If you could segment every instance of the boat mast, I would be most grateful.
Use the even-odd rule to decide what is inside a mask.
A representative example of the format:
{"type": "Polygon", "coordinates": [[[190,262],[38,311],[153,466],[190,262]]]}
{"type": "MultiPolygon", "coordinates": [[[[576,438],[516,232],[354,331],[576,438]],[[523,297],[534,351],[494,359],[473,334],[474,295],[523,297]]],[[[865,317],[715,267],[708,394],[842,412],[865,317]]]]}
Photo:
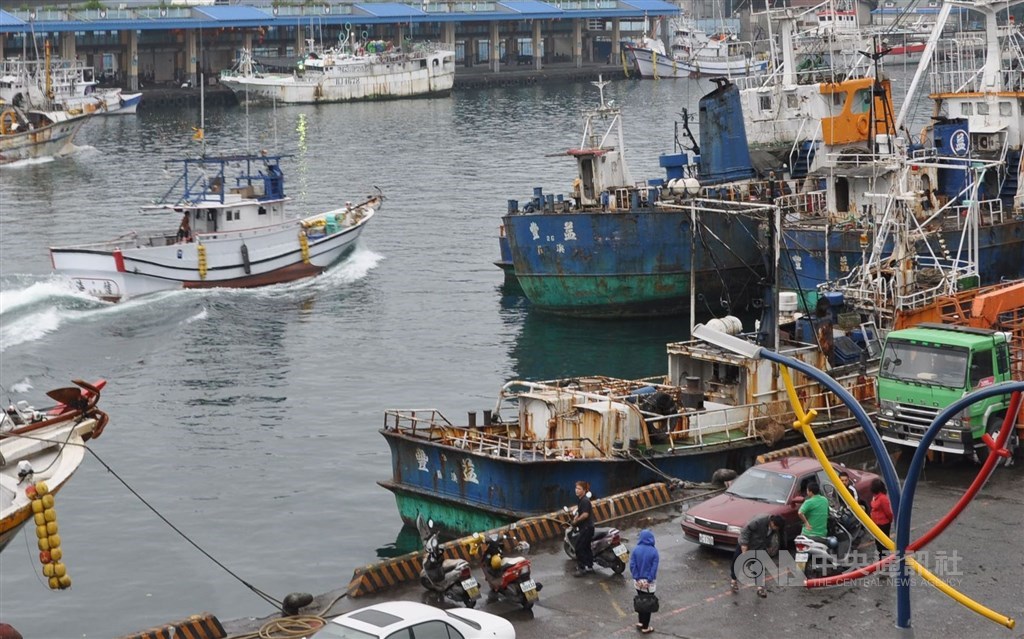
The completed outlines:
{"type": "Polygon", "coordinates": [[[935,49],[940,38],[952,7],[952,3],[947,1],[943,3],[922,55],[921,59],[910,85],[896,120],[895,127],[897,132],[902,129],[914,100],[917,88],[927,70],[935,49]]]}

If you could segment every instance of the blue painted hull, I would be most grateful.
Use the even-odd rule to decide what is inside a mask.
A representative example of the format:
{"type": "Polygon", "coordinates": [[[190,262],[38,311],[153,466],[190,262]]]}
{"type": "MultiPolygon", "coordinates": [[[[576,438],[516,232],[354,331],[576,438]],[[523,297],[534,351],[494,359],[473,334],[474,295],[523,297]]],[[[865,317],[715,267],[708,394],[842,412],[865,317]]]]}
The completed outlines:
{"type": "MultiPolygon", "coordinates": [[[[869,248],[861,250],[859,229],[831,229],[826,239],[825,226],[819,228],[796,228],[784,229],[783,234],[779,276],[781,290],[797,292],[812,309],[816,296],[816,288],[820,284],[843,277],[855,267],[863,263],[864,251],[870,251],[870,243],[874,239],[869,235],[869,248]],[[828,269],[826,273],[826,241],[828,249],[828,269]]],[[[1024,277],[1024,219],[1017,219],[979,229],[979,272],[982,285],[994,284],[1004,280],[1024,277]]],[[[960,231],[952,230],[941,234],[946,247],[957,247],[960,242],[960,231]]],[[[933,241],[932,249],[938,256],[943,254],[938,241],[933,241]]],[[[885,251],[885,255],[890,255],[892,248],[890,244],[885,251]]],[[[923,254],[923,245],[917,248],[923,254]]]]}
{"type": "MultiPolygon", "coordinates": [[[[687,481],[709,481],[715,470],[722,468],[744,469],[754,464],[756,456],[768,450],[765,444],[746,442],[738,445],[653,454],[645,457],[646,465],[624,458],[558,460],[539,458],[535,461],[523,461],[493,457],[455,447],[408,436],[391,430],[382,430],[391,450],[392,477],[385,487],[406,497],[419,497],[424,506],[431,501],[466,511],[478,511],[505,521],[551,512],[576,503],[574,485],[577,480],[589,481],[594,496],[603,497],[655,482],[665,481],[665,475],[687,481]],[[656,467],[662,474],[652,471],[648,466],[656,467]]],[[[400,503],[404,517],[410,516],[409,505],[400,503]]]]}
{"type": "MultiPolygon", "coordinates": [[[[515,274],[526,296],[535,307],[561,314],[595,317],[647,316],[685,312],[689,307],[691,272],[691,227],[689,210],[656,211],[648,207],[625,211],[586,211],[515,213],[503,217],[515,274]]],[[[759,221],[739,215],[703,213],[700,218],[701,233],[696,242],[693,270],[696,278],[700,310],[720,310],[720,300],[727,300],[732,308],[739,308],[761,293],[758,284],[765,271],[763,252],[758,245],[759,221]]]]}

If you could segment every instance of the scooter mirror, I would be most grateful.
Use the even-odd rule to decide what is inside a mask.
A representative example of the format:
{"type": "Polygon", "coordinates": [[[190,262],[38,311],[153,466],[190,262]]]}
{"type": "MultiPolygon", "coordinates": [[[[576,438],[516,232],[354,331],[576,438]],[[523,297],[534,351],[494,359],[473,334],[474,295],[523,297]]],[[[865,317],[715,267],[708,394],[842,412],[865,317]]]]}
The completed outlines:
{"type": "Polygon", "coordinates": [[[434,527],[434,523],[432,519],[428,519],[427,526],[428,524],[428,528],[433,529],[434,527]]]}
{"type": "Polygon", "coordinates": [[[569,511],[569,510],[568,506],[563,506],[563,512],[568,513],[569,511]]]}

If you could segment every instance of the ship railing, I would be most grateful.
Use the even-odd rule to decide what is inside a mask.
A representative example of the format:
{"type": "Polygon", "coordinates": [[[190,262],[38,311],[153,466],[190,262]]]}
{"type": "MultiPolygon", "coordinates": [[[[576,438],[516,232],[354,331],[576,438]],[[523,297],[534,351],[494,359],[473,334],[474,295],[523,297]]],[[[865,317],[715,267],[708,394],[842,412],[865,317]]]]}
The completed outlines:
{"type": "Polygon", "coordinates": [[[827,193],[824,189],[799,193],[793,193],[776,198],[775,202],[781,210],[782,219],[786,222],[790,222],[801,219],[814,218],[820,218],[827,213],[827,193]]]}

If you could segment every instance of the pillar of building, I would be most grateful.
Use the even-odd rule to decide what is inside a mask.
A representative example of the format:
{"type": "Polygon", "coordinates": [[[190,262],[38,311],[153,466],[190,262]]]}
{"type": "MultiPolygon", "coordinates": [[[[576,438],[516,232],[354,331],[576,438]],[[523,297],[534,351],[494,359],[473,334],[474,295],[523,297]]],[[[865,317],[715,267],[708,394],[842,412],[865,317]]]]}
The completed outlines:
{"type": "MultiPolygon", "coordinates": [[[[246,30],[243,34],[243,48],[251,54],[253,50],[253,30],[246,30]]],[[[231,55],[232,59],[234,59],[234,54],[231,55]]]]}
{"type": "Polygon", "coordinates": [[[465,57],[465,65],[468,67],[472,67],[476,62],[478,47],[477,40],[471,37],[466,40],[465,57]]]}
{"type": "Polygon", "coordinates": [[[405,41],[406,28],[404,24],[399,24],[397,32],[397,40],[398,46],[401,46],[405,41]]]}
{"type": "Polygon", "coordinates": [[[77,58],[76,39],[76,34],[73,32],[64,32],[60,34],[60,39],[59,56],[65,60],[73,60],[77,58]]]}
{"type": "Polygon", "coordinates": [[[0,60],[4,60],[6,56],[5,57],[6,41],[6,35],[0,32],[0,60]]]}
{"type": "Polygon", "coordinates": [[[542,49],[541,45],[542,41],[541,30],[541,20],[534,20],[532,27],[532,43],[533,65],[536,71],[542,69],[542,49]]]}
{"type": "Polygon", "coordinates": [[[138,40],[138,31],[131,29],[126,31],[127,37],[126,47],[128,63],[126,67],[127,74],[126,83],[128,91],[137,91],[139,88],[139,63],[138,40]]]}
{"type": "Polygon", "coordinates": [[[198,86],[197,68],[198,64],[198,40],[199,34],[197,29],[187,29],[185,32],[185,80],[191,83],[191,86],[198,86]]]}
{"type": "Polygon", "coordinates": [[[493,72],[500,72],[500,49],[499,24],[496,20],[489,23],[490,29],[490,45],[489,50],[490,70],[493,72]]]}
{"type": "Polygon", "coordinates": [[[305,34],[304,28],[299,24],[296,28],[296,55],[300,56],[304,54],[306,50],[306,45],[304,36],[305,34]]]}
{"type": "Polygon", "coordinates": [[[573,18],[573,25],[572,56],[574,65],[578,68],[582,67],[583,58],[582,45],[582,19],[578,18],[573,18]]]}
{"type": "Polygon", "coordinates": [[[621,56],[621,47],[620,42],[621,38],[620,23],[620,18],[612,18],[612,31],[611,58],[609,63],[614,64],[619,63],[621,56]]]}
{"type": "Polygon", "coordinates": [[[455,50],[455,23],[451,22],[447,22],[443,24],[443,39],[445,47],[453,51],[455,50]]]}

